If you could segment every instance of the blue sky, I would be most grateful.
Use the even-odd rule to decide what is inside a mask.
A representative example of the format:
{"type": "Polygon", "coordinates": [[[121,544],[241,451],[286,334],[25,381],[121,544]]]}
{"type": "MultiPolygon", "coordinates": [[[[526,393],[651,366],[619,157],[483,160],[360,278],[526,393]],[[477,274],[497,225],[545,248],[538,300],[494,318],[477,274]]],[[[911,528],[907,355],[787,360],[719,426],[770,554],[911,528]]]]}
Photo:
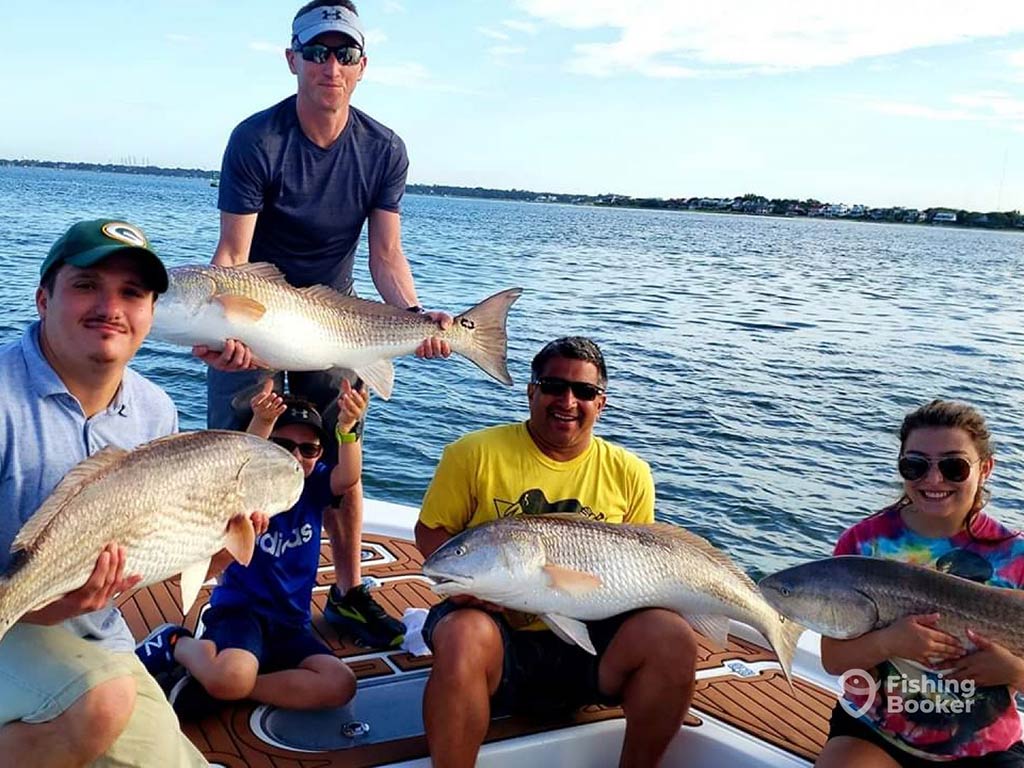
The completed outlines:
{"type": "MultiPolygon", "coordinates": [[[[399,132],[410,148],[410,182],[659,197],[766,195],[874,205],[951,206],[979,210],[1024,209],[1024,1],[953,3],[863,0],[855,3],[686,2],[679,0],[364,0],[356,3],[368,32],[368,70],[352,102],[399,132]]],[[[277,0],[73,1],[7,3],[0,35],[0,85],[4,98],[0,157],[117,162],[130,159],[168,166],[217,168],[228,133],[238,121],[295,91],[282,54],[298,5],[277,0]]]]}

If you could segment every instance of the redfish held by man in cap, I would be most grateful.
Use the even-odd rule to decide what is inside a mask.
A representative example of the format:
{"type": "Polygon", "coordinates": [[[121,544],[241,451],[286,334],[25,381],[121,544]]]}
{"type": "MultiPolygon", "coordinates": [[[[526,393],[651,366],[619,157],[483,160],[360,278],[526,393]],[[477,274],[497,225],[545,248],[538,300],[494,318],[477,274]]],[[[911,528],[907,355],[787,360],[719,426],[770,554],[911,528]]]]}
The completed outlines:
{"type": "Polygon", "coordinates": [[[750,578],[723,552],[704,539],[681,528],[666,524],[632,525],[595,522],[578,515],[544,514],[504,518],[471,528],[446,541],[425,561],[422,572],[436,581],[433,591],[446,596],[465,594],[508,608],[536,615],[563,639],[595,653],[584,621],[599,620],[640,608],[663,608],[678,612],[697,630],[722,645],[726,643],[730,618],[757,628],[773,648],[788,679],[797,642],[805,628],[784,618],[763,600],[750,578]]]}
{"type": "Polygon", "coordinates": [[[500,292],[455,317],[451,327],[444,331],[430,317],[378,302],[347,296],[323,285],[301,288],[290,286],[275,266],[267,263],[252,263],[234,266],[185,266],[168,270],[170,286],[156,306],[151,336],[162,341],[189,346],[201,345],[220,350],[229,338],[247,344],[261,365],[274,370],[307,371],[346,369],[356,372],[379,396],[388,399],[392,393],[394,374],[391,358],[413,353],[423,340],[434,337],[447,341],[454,352],[469,359],[493,378],[507,385],[513,383],[507,369],[507,312],[522,292],[518,287],[500,292]]]}
{"type": "Polygon", "coordinates": [[[24,615],[85,584],[105,546],[112,541],[125,548],[125,574],[141,575],[141,587],[181,573],[182,610],[187,614],[206,576],[211,556],[226,547],[238,561],[248,564],[256,541],[251,516],[255,511],[271,516],[291,508],[301,495],[305,476],[296,458],[274,443],[246,433],[210,430],[169,436],[150,441],[130,451],[108,447],[79,463],[69,472],[19,532],[12,545],[10,569],[0,578],[0,638],[24,615]]]}

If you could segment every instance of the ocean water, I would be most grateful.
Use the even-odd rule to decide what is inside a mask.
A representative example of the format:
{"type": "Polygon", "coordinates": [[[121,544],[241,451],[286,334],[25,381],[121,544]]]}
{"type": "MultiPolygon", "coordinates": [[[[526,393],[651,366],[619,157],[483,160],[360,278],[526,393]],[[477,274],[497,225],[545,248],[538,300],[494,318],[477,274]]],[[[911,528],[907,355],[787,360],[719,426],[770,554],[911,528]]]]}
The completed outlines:
{"type": "MultiPolygon", "coordinates": [[[[511,389],[495,383],[466,361],[398,360],[394,398],[373,401],[367,425],[364,480],[367,496],[417,505],[445,444],[472,429],[526,417],[529,360],[546,340],[565,334],[591,335],[603,347],[609,368],[609,402],[597,432],[634,450],[652,465],[658,494],[657,514],[712,539],[755,576],[829,551],[841,530],[898,496],[896,432],[904,413],[936,396],[969,400],[986,414],[996,442],[997,467],[990,483],[993,513],[1013,526],[1024,527],[1024,320],[1024,238],[1020,234],[833,221],[631,210],[413,196],[404,201],[403,240],[424,306],[459,311],[505,287],[525,288],[509,319],[511,389]]],[[[75,219],[121,216],[143,227],[169,265],[209,261],[217,239],[216,191],[204,180],[37,169],[0,169],[0,343],[14,340],[33,317],[39,262],[55,238],[75,219]]],[[[133,365],[166,389],[179,407],[183,429],[205,426],[204,367],[184,349],[147,340],[133,365]]],[[[357,288],[372,297],[364,244],[357,258],[357,288]]]]}

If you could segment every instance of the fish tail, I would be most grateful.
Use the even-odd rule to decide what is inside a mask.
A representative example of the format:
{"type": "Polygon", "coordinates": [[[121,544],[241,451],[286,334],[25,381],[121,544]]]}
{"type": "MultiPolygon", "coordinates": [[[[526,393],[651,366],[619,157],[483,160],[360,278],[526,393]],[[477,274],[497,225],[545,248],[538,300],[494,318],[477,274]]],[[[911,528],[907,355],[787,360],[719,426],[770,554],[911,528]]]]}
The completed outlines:
{"type": "Polygon", "coordinates": [[[493,295],[455,318],[454,325],[457,330],[450,338],[452,349],[474,363],[490,376],[507,385],[512,385],[512,380],[507,367],[507,338],[506,325],[509,309],[522,293],[522,288],[512,288],[493,295]]]}
{"type": "Polygon", "coordinates": [[[805,630],[805,627],[778,614],[774,614],[768,625],[766,637],[774,650],[791,689],[793,689],[792,666],[799,639],[805,630]]]}

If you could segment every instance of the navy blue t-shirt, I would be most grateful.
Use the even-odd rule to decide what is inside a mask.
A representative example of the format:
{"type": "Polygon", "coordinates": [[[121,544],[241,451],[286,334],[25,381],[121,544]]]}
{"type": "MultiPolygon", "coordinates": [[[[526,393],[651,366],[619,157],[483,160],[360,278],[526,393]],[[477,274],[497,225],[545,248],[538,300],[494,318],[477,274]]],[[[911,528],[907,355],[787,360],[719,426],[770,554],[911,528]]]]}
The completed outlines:
{"type": "Polygon", "coordinates": [[[221,211],[238,214],[259,213],[248,261],[274,263],[297,288],[324,282],[347,294],[351,290],[354,255],[364,221],[375,208],[398,213],[406,182],[408,159],[404,143],[393,131],[352,106],[347,124],[339,138],[327,150],[317,146],[302,132],[296,110],[296,95],[243,121],[232,132],[222,162],[218,206],[221,211]]]}
{"type": "Polygon", "coordinates": [[[210,606],[246,606],[278,622],[304,625],[311,620],[311,598],[319,563],[323,511],[331,502],[330,467],[319,461],[306,481],[299,500],[290,510],[271,517],[268,530],[257,539],[253,557],[248,567],[234,561],[222,575],[220,585],[213,590],[210,606]]]}

